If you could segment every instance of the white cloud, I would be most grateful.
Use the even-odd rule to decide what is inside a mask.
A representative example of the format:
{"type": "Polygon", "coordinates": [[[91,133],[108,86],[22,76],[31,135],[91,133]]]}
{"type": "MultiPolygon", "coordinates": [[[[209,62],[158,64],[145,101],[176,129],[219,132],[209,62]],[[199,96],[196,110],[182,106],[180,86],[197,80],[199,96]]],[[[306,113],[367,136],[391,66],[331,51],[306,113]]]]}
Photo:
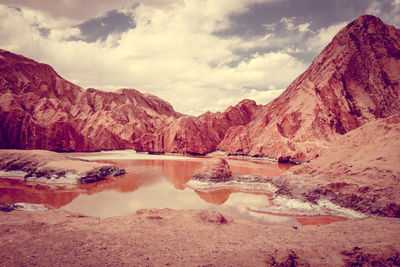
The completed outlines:
{"type": "Polygon", "coordinates": [[[282,17],[280,21],[281,23],[285,24],[286,28],[290,31],[297,31],[302,33],[307,32],[314,32],[310,29],[311,23],[312,22],[307,22],[300,24],[296,25],[294,22],[296,18],[294,17],[289,18],[285,17],[282,17]]]}
{"type": "MultiPolygon", "coordinates": [[[[154,94],[168,101],[180,112],[197,115],[208,110],[221,111],[245,98],[251,98],[264,105],[275,97],[281,90],[268,91],[267,89],[284,88],[305,69],[306,65],[284,51],[275,53],[253,54],[248,62],[240,62],[236,67],[228,67],[227,63],[239,59],[234,52],[235,48],[243,46],[255,46],[255,44],[236,38],[220,38],[212,33],[218,29],[229,26],[228,16],[233,12],[244,12],[250,3],[258,1],[222,1],[207,1],[199,0],[160,7],[157,1],[137,7],[134,11],[125,8],[126,12],[133,12],[137,27],[126,32],[119,36],[110,36],[103,42],[86,43],[81,41],[68,41],[68,37],[78,35],[77,29],[68,24],[68,19],[59,20],[33,9],[22,9],[22,12],[0,4],[0,47],[52,65],[61,76],[83,87],[91,87],[106,90],[115,90],[119,88],[135,88],[140,91],[154,94]],[[39,30],[34,25],[52,28],[48,36],[41,36],[39,30]]],[[[96,13],[87,12],[83,17],[96,13]]],[[[102,1],[97,9],[101,10],[102,1]]],[[[268,37],[264,37],[264,41],[268,42],[268,37]]],[[[115,3],[123,4],[122,0],[115,3]]]]}
{"type": "Polygon", "coordinates": [[[263,24],[262,26],[268,31],[274,31],[277,25],[277,23],[271,23],[269,24],[263,24]]]}
{"type": "Polygon", "coordinates": [[[297,26],[297,29],[301,32],[311,32],[313,31],[309,28],[311,25],[311,23],[310,22],[306,22],[306,23],[301,24],[297,26]]]}
{"type": "Polygon", "coordinates": [[[384,9],[383,6],[385,3],[385,1],[381,1],[373,0],[370,4],[366,11],[367,14],[369,14],[377,16],[383,20],[383,22],[388,23],[386,24],[391,24],[397,27],[400,27],[400,18],[399,14],[400,10],[400,0],[389,0],[391,8],[389,9],[384,9]]]}
{"type": "Polygon", "coordinates": [[[293,16],[292,18],[282,17],[280,21],[280,22],[285,24],[287,29],[293,31],[291,30],[295,30],[297,28],[293,21],[294,21],[295,18],[293,16]]]}
{"type": "Polygon", "coordinates": [[[330,26],[319,29],[314,37],[307,40],[307,50],[310,51],[322,51],[322,50],[328,43],[332,41],[333,37],[344,27],[349,23],[347,22],[340,22],[330,26]]]}

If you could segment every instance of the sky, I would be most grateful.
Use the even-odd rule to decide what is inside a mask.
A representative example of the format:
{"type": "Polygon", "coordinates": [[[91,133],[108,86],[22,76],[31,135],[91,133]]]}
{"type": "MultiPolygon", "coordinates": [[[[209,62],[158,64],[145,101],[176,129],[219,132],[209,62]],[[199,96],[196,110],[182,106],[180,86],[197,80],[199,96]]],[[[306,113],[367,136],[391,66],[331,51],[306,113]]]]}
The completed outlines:
{"type": "Polygon", "coordinates": [[[348,23],[364,13],[378,16],[387,24],[400,28],[400,0],[185,0],[58,0],[0,0],[0,48],[19,54],[50,65],[64,78],[84,88],[94,88],[106,91],[114,91],[120,88],[133,88],[145,93],[151,93],[171,103],[176,111],[191,115],[199,115],[207,111],[222,111],[246,98],[255,100],[259,104],[266,104],[277,96],[299,75],[306,70],[313,60],[332,39],[336,33],[348,23]]]}

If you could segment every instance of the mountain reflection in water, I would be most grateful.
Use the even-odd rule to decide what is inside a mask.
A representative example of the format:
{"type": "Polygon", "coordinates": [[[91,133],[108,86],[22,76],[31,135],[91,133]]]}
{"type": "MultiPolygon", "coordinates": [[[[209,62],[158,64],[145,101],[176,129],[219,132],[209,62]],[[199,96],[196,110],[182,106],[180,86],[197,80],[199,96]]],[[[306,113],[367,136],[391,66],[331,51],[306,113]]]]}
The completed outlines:
{"type": "MultiPolygon", "coordinates": [[[[194,172],[206,158],[202,157],[165,157],[149,156],[148,159],[113,159],[101,160],[97,157],[95,161],[112,163],[127,170],[127,174],[91,184],[71,185],[38,184],[10,179],[0,179],[0,203],[20,203],[43,204],[56,208],[61,208],[91,216],[104,217],[128,215],[141,208],[202,209],[216,210],[228,215],[246,219],[265,224],[276,224],[295,225],[299,223],[292,217],[258,213],[250,211],[270,206],[271,193],[264,191],[250,191],[238,188],[229,188],[204,191],[197,191],[185,187],[185,183],[190,180],[194,172]]],[[[264,162],[257,162],[246,159],[229,158],[228,161],[233,172],[244,174],[258,174],[270,177],[277,176],[289,169],[292,165],[264,162]]]]}

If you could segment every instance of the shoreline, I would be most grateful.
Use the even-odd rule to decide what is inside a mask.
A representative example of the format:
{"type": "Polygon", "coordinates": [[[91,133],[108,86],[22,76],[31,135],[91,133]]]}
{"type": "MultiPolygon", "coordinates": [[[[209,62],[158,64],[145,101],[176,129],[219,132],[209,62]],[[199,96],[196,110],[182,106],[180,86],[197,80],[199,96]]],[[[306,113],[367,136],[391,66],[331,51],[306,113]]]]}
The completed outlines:
{"type": "Polygon", "coordinates": [[[71,157],[65,154],[44,150],[0,150],[0,172],[11,178],[21,179],[23,175],[23,181],[32,181],[50,183],[64,183],[69,184],[90,183],[103,180],[108,176],[117,176],[125,173],[125,170],[117,167],[111,164],[103,164],[71,157]]]}

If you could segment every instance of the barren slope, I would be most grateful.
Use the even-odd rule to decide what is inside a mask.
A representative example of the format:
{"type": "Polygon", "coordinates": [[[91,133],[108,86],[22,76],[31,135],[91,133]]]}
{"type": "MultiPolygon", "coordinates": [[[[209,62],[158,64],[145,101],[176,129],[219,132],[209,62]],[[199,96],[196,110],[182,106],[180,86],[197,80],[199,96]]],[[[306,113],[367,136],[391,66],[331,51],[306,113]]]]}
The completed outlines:
{"type": "Polygon", "coordinates": [[[327,146],[329,142],[334,141],[340,136],[368,122],[400,113],[400,30],[385,24],[377,17],[365,15],[352,22],[338,33],[327,47],[315,59],[309,68],[290,85],[282,95],[263,108],[262,112],[245,127],[231,128],[217,148],[232,154],[241,153],[254,156],[265,156],[282,160],[299,161],[306,161],[317,157],[327,146]],[[243,145],[242,140],[247,140],[248,147],[243,145]]]}
{"type": "Polygon", "coordinates": [[[152,95],[140,93],[132,89],[122,89],[116,92],[105,92],[93,89],[85,90],[63,79],[49,66],[0,49],[0,148],[41,149],[60,151],[89,151],[105,149],[115,149],[132,148],[132,141],[148,132],[153,132],[161,125],[168,121],[179,117],[170,104],[152,95]]]}
{"type": "Polygon", "coordinates": [[[321,157],[291,169],[282,176],[272,180],[280,189],[276,194],[313,202],[322,199],[327,199],[341,206],[357,210],[369,214],[396,217],[400,217],[400,116],[396,115],[388,118],[376,120],[346,134],[337,139],[321,157]]]}

